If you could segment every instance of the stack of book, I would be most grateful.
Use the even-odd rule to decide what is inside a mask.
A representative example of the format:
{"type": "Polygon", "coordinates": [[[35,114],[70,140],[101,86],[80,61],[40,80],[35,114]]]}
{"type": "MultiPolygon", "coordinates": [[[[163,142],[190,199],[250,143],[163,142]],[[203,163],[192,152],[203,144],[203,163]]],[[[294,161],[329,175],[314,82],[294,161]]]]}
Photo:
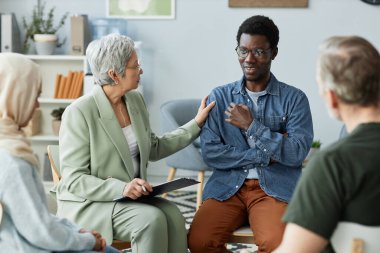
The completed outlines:
{"type": "Polygon", "coordinates": [[[55,84],[54,98],[61,98],[72,99],[77,98],[81,96],[83,92],[83,88],[84,72],[82,71],[69,71],[68,76],[64,76],[61,74],[56,75],[55,84]]]}

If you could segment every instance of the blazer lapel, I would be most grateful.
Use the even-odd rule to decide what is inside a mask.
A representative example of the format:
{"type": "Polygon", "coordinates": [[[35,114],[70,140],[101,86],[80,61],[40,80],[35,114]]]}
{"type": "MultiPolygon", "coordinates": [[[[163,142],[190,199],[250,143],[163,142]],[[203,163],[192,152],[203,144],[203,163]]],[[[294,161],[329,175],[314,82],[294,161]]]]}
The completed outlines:
{"type": "Polygon", "coordinates": [[[125,166],[127,172],[131,181],[134,177],[134,173],[133,164],[131,159],[131,155],[128,146],[128,144],[123,133],[110,103],[101,87],[102,86],[95,86],[93,90],[93,96],[97,105],[100,115],[99,121],[107,135],[116,148],[125,166]]]}
{"type": "Polygon", "coordinates": [[[147,178],[146,171],[146,164],[145,164],[148,160],[147,154],[148,156],[149,152],[149,151],[147,147],[147,142],[146,138],[147,136],[146,131],[146,127],[141,116],[139,111],[136,107],[136,101],[134,101],[135,97],[131,95],[131,92],[125,95],[127,107],[133,128],[133,130],[135,134],[138,146],[140,155],[140,178],[146,179],[147,178]]]}

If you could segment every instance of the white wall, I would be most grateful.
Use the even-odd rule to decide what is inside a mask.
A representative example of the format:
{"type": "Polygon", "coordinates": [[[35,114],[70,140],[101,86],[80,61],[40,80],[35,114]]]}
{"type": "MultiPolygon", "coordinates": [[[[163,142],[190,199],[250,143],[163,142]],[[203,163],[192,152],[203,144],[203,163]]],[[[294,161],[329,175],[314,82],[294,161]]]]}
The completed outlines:
{"type": "MultiPolygon", "coordinates": [[[[328,117],[322,100],[318,95],[315,79],[315,63],[319,43],[331,35],[348,35],[353,34],[365,37],[379,48],[380,42],[380,29],[375,25],[380,24],[380,6],[372,6],[357,0],[309,0],[309,8],[228,8],[228,1],[214,0],[176,0],[176,18],[172,20],[129,20],[127,26],[128,33],[133,39],[143,41],[143,65],[144,73],[142,79],[144,93],[151,115],[152,128],[160,134],[160,122],[159,107],[165,101],[176,98],[199,98],[207,94],[213,87],[241,78],[241,71],[234,50],[236,43],[235,37],[239,25],[247,17],[257,14],[267,15],[273,19],[280,29],[279,54],[272,65],[272,70],[278,79],[293,85],[305,91],[309,98],[313,116],[315,136],[326,146],[336,140],[341,124],[328,117]]],[[[68,10],[71,14],[88,14],[90,18],[105,16],[105,0],[48,0],[48,6],[56,5],[58,14],[68,10]]],[[[29,16],[35,0],[0,0],[0,12],[14,11],[20,23],[22,16],[29,16]]],[[[151,174],[167,174],[167,169],[163,161],[151,164],[151,174]]],[[[68,24],[61,32],[69,34],[68,24]]]]}

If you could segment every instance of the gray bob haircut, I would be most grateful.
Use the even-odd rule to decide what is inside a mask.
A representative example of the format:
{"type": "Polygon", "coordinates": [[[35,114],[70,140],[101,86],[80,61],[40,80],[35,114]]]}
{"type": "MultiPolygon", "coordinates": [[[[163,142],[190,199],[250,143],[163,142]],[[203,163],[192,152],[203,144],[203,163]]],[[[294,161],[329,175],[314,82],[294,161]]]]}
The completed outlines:
{"type": "Polygon", "coordinates": [[[343,103],[364,106],[378,105],[380,101],[380,55],[376,48],[369,42],[363,38],[356,36],[335,36],[326,40],[320,47],[320,54],[317,65],[318,67],[317,78],[324,89],[328,89],[334,91],[343,103]]]}
{"type": "Polygon", "coordinates": [[[113,85],[114,81],[110,77],[107,72],[111,69],[116,73],[124,77],[125,75],[125,68],[131,56],[134,51],[134,43],[132,39],[126,36],[117,34],[111,34],[101,38],[97,40],[92,41],[88,46],[86,50],[86,54],[87,60],[90,66],[92,73],[94,77],[95,84],[100,85],[110,84],[113,85]]]}

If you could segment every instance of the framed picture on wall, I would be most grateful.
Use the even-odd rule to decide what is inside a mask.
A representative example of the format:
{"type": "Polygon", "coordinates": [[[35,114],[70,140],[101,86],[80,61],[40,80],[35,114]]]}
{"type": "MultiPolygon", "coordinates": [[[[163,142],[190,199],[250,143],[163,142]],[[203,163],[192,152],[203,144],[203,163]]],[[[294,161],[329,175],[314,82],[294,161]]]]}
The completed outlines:
{"type": "Polygon", "coordinates": [[[229,0],[229,7],[307,7],[308,5],[308,0],[229,0]]]}
{"type": "Polygon", "coordinates": [[[130,19],[175,19],[175,0],[106,0],[107,6],[107,13],[108,17],[114,17],[130,19]]]}

